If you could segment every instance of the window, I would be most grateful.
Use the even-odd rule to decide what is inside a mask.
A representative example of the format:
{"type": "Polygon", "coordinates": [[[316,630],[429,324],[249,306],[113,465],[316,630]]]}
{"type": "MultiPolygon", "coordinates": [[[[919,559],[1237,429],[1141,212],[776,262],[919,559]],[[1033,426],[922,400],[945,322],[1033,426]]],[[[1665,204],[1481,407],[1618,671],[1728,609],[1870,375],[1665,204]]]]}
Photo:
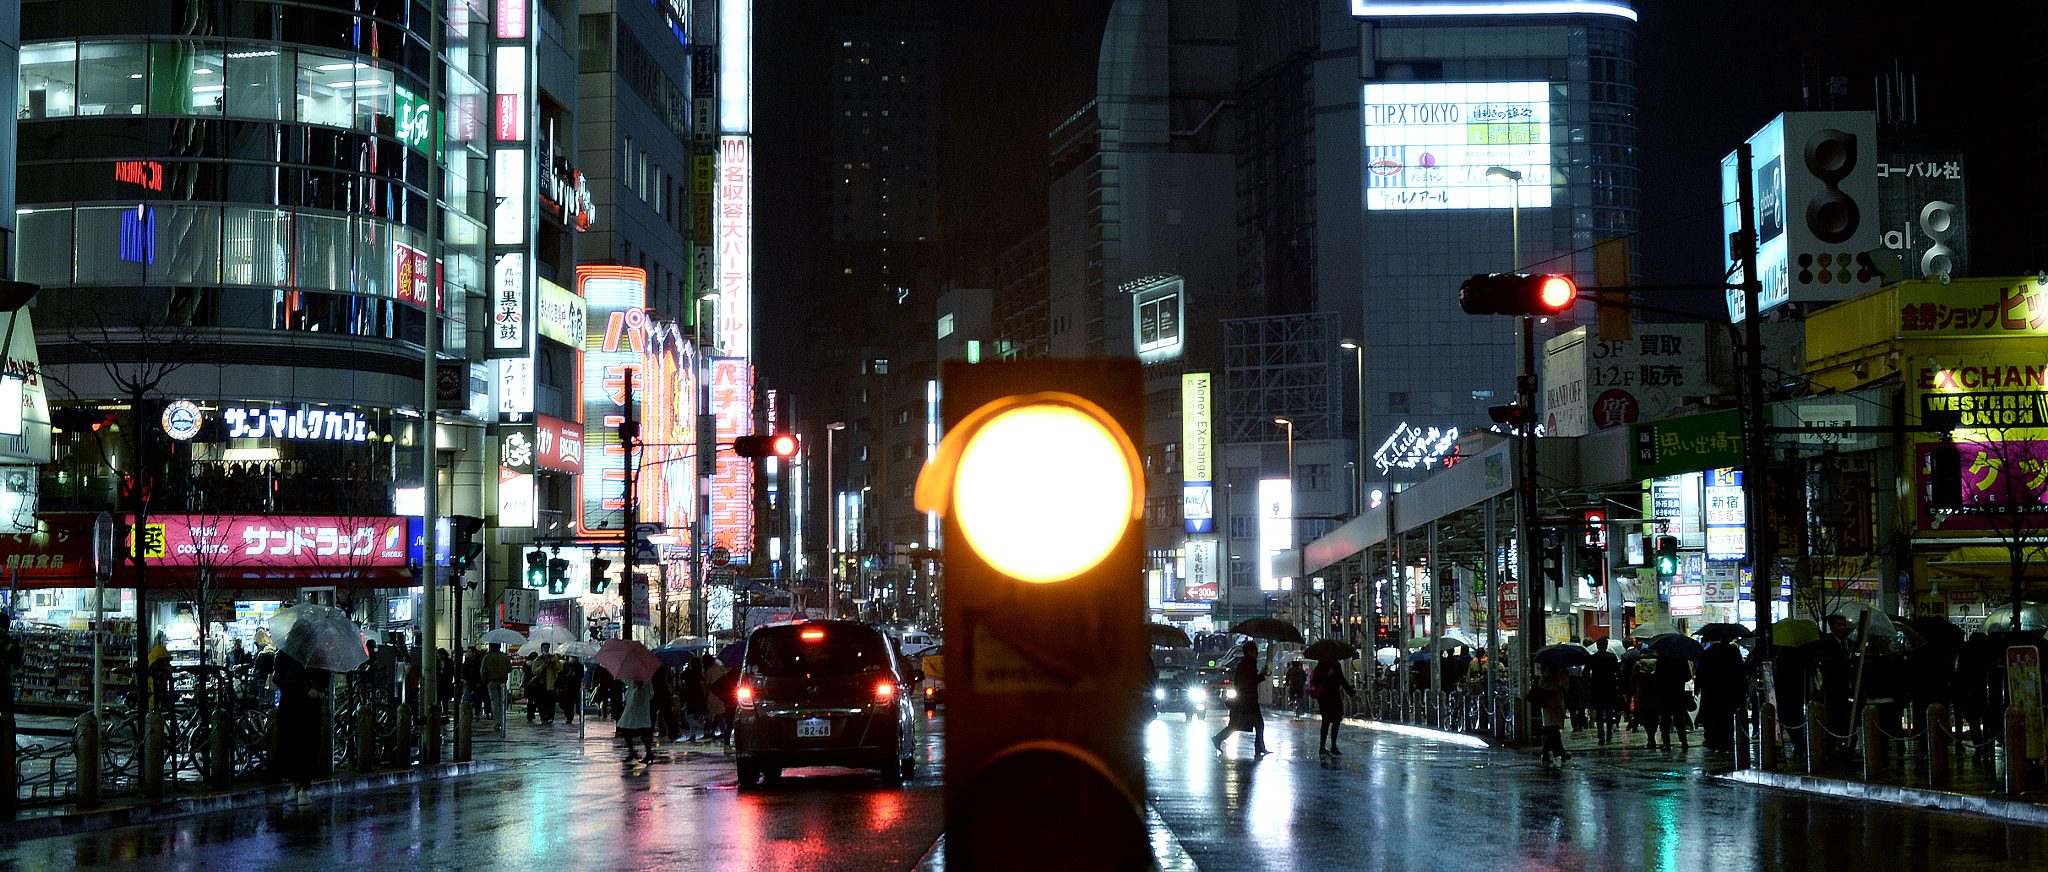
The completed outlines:
{"type": "Polygon", "coordinates": [[[78,115],[139,114],[145,110],[145,78],[147,44],[138,42],[86,42],[79,45],[79,82],[78,115]]]}
{"type": "Polygon", "coordinates": [[[77,79],[78,46],[73,41],[23,47],[20,54],[19,107],[24,118],[62,117],[76,114],[78,98],[77,79]]]}
{"type": "Polygon", "coordinates": [[[193,41],[168,41],[151,44],[148,75],[149,111],[156,114],[222,114],[225,106],[225,85],[223,60],[218,43],[193,41]]]}

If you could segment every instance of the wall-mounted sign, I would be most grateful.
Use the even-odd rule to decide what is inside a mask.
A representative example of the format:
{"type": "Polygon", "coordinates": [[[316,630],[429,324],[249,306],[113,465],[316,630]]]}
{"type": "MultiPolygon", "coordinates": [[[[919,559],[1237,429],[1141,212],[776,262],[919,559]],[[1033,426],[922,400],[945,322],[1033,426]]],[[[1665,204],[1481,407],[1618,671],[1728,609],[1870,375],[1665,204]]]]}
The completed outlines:
{"type": "MultiPolygon", "coordinates": [[[[1848,299],[1877,288],[1885,278],[1868,255],[1878,242],[1878,164],[1875,112],[1867,111],[1794,112],[1781,114],[1748,139],[1753,179],[1760,311],[1768,311],[1787,302],[1822,302],[1848,299]]],[[[1737,152],[1723,157],[1721,174],[1725,234],[1739,235],[1742,226],[1737,152]]],[[[1725,297],[1731,320],[1740,321],[1744,314],[1743,292],[1732,288],[1725,297]]],[[[1736,271],[1734,251],[1725,251],[1729,268],[1736,271]]]]}
{"type": "Polygon", "coordinates": [[[438,295],[435,290],[437,276],[432,271],[426,254],[401,243],[394,242],[395,293],[400,300],[423,308],[433,306],[438,310],[438,295]]]}
{"type": "Polygon", "coordinates": [[[585,300],[568,289],[545,279],[540,279],[536,311],[536,326],[540,335],[573,348],[581,347],[587,335],[587,305],[585,300]]]}
{"type": "Polygon", "coordinates": [[[1184,496],[1184,530],[1189,533],[1206,533],[1213,529],[1214,520],[1213,497],[1213,464],[1212,377],[1210,373],[1188,373],[1182,375],[1182,441],[1184,496]]]}
{"type": "Polygon", "coordinates": [[[271,438],[363,442],[368,438],[368,419],[353,411],[334,411],[311,407],[226,407],[219,412],[229,438],[271,438]]]}
{"type": "Polygon", "coordinates": [[[395,99],[395,136],[413,148],[432,155],[437,153],[433,146],[433,135],[435,128],[432,121],[431,107],[427,101],[416,96],[402,85],[394,85],[395,99]]]}
{"type": "Polygon", "coordinates": [[[536,522],[536,486],[534,470],[536,457],[535,428],[533,424],[506,424],[500,426],[498,502],[498,523],[508,527],[531,527],[536,522]]]}
{"type": "Polygon", "coordinates": [[[1374,464],[1382,474],[1396,467],[1406,469],[1431,466],[1455,454],[1459,431],[1455,428],[1416,428],[1403,421],[1374,453],[1374,464]]]}
{"type": "Polygon", "coordinates": [[[197,434],[203,421],[202,412],[196,404],[186,400],[177,400],[167,404],[161,418],[162,427],[167,435],[176,440],[182,441],[190,439],[197,434]]]}
{"type": "Polygon", "coordinates": [[[526,339],[526,276],[523,253],[511,252],[499,256],[495,265],[491,304],[492,320],[490,327],[492,335],[492,349],[502,351],[524,351],[526,339]]]}
{"type": "Polygon", "coordinates": [[[535,464],[537,468],[569,473],[580,473],[583,469],[583,428],[581,424],[538,413],[535,417],[535,464]]]}
{"type": "Polygon", "coordinates": [[[721,138],[716,187],[717,206],[716,271],[716,288],[720,296],[718,320],[713,334],[725,356],[751,358],[752,264],[752,187],[753,167],[750,138],[746,136],[726,136],[721,138]]]}
{"type": "Polygon", "coordinates": [[[1375,210],[1510,208],[1518,191],[1521,208],[1541,208],[1551,206],[1550,87],[1546,82],[1471,83],[1454,82],[1366,83],[1361,105],[1366,161],[1366,209],[1375,210]],[[1521,173],[1517,184],[1486,175],[1489,168],[1498,166],[1521,173]]]}

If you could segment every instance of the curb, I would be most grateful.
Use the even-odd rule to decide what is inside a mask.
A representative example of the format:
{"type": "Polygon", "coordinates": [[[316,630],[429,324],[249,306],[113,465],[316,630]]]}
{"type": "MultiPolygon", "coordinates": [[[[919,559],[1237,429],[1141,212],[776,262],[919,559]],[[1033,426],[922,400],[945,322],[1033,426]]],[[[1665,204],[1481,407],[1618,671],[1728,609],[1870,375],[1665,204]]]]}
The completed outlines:
{"type": "Polygon", "coordinates": [[[1742,783],[1806,793],[1949,811],[1972,813],[2019,823],[2048,826],[2048,807],[2038,803],[1935,790],[1868,783],[1750,769],[1716,773],[1714,777],[1742,783]]]}
{"type": "MultiPolygon", "coordinates": [[[[53,836],[72,835],[211,812],[281,804],[291,793],[284,785],[164,800],[159,802],[18,818],[0,826],[0,846],[53,836]]],[[[387,771],[314,782],[309,789],[310,796],[325,797],[505,769],[507,764],[474,760],[387,771]]]]}

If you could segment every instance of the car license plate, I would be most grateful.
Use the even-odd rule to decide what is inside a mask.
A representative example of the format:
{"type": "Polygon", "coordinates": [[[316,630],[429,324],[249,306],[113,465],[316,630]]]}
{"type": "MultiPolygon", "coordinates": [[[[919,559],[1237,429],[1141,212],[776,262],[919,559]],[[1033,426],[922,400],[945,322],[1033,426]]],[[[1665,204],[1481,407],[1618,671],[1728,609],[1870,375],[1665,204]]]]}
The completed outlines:
{"type": "Polygon", "coordinates": [[[809,718],[801,721],[797,724],[796,736],[805,738],[816,737],[829,737],[831,733],[831,722],[822,718],[809,718]]]}

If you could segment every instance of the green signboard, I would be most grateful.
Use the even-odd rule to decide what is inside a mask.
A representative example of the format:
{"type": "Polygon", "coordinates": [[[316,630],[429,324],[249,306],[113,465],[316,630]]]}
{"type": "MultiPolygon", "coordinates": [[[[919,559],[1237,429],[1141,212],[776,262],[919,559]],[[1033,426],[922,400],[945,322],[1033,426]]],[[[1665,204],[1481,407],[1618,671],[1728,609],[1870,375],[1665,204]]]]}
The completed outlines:
{"type": "Polygon", "coordinates": [[[1650,478],[1686,472],[1742,466],[1743,417],[1738,409],[1668,419],[1652,423],[1631,425],[1633,451],[1632,472],[1635,478],[1650,478]]]}
{"type": "Polygon", "coordinates": [[[413,148],[434,155],[437,150],[430,147],[435,144],[433,115],[427,101],[416,96],[403,86],[395,86],[396,102],[395,136],[413,148]]]}

